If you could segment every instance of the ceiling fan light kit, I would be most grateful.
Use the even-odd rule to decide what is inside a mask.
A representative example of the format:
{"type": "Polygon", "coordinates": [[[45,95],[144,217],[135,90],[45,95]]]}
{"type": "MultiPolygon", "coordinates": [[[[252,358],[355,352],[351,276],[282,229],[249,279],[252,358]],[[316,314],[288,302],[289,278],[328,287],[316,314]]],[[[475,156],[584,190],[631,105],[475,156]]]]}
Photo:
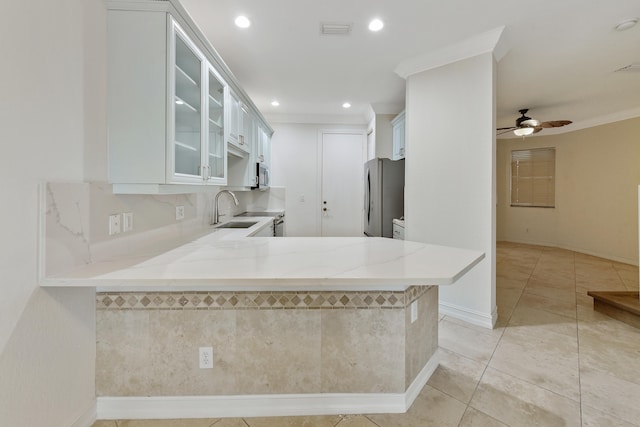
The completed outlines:
{"type": "Polygon", "coordinates": [[[639,18],[635,17],[633,18],[627,19],[620,22],[614,28],[618,31],[624,31],[629,29],[635,26],[638,22],[639,18]]]}
{"type": "Polygon", "coordinates": [[[534,128],[532,127],[521,127],[523,128],[518,128],[513,131],[515,135],[520,136],[527,136],[532,134],[533,132],[534,134],[534,128]]]}
{"type": "Polygon", "coordinates": [[[546,128],[550,128],[561,127],[572,123],[572,121],[566,120],[561,120],[540,122],[525,115],[528,111],[528,109],[522,109],[518,111],[522,116],[516,119],[515,126],[496,129],[499,135],[503,134],[507,132],[513,131],[515,135],[524,137],[541,131],[546,128]]]}

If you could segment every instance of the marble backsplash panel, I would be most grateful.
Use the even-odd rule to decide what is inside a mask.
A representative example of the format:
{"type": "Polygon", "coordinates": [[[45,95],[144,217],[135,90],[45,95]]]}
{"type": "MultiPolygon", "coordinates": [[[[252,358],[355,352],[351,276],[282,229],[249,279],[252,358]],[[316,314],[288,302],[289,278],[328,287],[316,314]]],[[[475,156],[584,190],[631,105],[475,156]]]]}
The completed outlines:
{"type": "MultiPolygon", "coordinates": [[[[40,236],[39,269],[41,277],[55,276],[91,262],[107,260],[140,251],[147,247],[165,246],[168,250],[207,230],[211,221],[215,196],[220,187],[212,187],[211,192],[191,194],[147,195],[113,194],[111,184],[101,182],[81,183],[58,183],[50,182],[40,186],[40,236]],[[133,212],[133,231],[109,236],[108,220],[110,214],[120,214],[133,212]],[[177,222],[175,216],[176,206],[184,206],[185,218],[177,222]]],[[[248,210],[257,211],[284,209],[284,188],[274,188],[264,192],[258,191],[235,192],[240,204],[235,207],[231,197],[219,197],[219,207],[224,219],[248,210]]]]}

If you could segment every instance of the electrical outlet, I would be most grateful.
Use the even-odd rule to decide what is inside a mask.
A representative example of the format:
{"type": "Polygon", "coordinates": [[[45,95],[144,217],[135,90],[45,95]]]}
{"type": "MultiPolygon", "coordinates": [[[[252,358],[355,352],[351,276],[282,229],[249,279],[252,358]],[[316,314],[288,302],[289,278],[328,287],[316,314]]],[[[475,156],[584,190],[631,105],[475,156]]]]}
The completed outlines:
{"type": "Polygon", "coordinates": [[[199,347],[199,369],[213,369],[213,347],[199,347]]]}
{"type": "Polygon", "coordinates": [[[114,214],[109,216],[109,235],[112,235],[119,234],[121,230],[120,218],[120,214],[114,214]]]}
{"type": "Polygon", "coordinates": [[[184,206],[176,206],[176,220],[183,220],[185,215],[184,206]]]}
{"type": "Polygon", "coordinates": [[[125,233],[133,230],[133,214],[132,212],[122,213],[123,221],[122,228],[125,233]]]}
{"type": "Polygon", "coordinates": [[[418,300],[413,301],[410,306],[411,323],[413,323],[417,320],[418,316],[418,300]]]}

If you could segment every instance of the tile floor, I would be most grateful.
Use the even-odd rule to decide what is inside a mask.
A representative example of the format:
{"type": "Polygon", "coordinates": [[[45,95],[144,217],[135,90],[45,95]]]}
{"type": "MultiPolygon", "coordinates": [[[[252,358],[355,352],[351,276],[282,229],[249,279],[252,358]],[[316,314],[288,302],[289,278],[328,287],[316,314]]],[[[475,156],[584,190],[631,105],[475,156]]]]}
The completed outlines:
{"type": "Polygon", "coordinates": [[[606,427],[640,426],[640,330],[593,311],[591,298],[586,295],[587,290],[638,290],[638,267],[631,266],[565,250],[499,242],[497,250],[497,302],[500,318],[495,330],[488,330],[444,316],[439,323],[441,364],[407,414],[265,418],[178,420],[97,421],[93,427],[405,427],[563,426],[606,427]]]}

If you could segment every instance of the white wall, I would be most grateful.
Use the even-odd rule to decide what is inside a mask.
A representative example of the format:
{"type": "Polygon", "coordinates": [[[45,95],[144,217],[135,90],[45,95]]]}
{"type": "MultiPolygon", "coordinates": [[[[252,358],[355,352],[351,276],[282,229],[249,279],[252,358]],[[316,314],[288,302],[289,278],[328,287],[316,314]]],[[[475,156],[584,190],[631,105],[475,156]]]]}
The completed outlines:
{"type": "Polygon", "coordinates": [[[321,130],[348,129],[366,132],[366,126],[316,124],[271,123],[275,133],[272,138],[272,182],[274,186],[281,186],[286,188],[286,200],[285,207],[287,236],[320,236],[321,228],[319,211],[320,207],[320,173],[318,169],[319,161],[319,146],[318,135],[321,130]]]}
{"type": "Polygon", "coordinates": [[[562,134],[502,140],[498,141],[498,219],[497,239],[502,240],[560,247],[638,265],[638,211],[636,190],[640,179],[640,145],[637,138],[640,133],[640,117],[562,134]],[[556,147],[556,207],[552,209],[510,207],[510,154],[512,150],[543,147],[556,147]]]}
{"type": "Polygon", "coordinates": [[[487,53],[410,76],[407,80],[406,131],[406,161],[405,204],[406,238],[411,240],[479,250],[485,253],[485,259],[454,285],[439,288],[441,311],[490,328],[495,320],[495,130],[494,122],[495,102],[495,64],[491,53],[487,53]],[[463,127],[459,121],[461,116],[466,119],[463,127]]]}
{"type": "Polygon", "coordinates": [[[93,290],[41,290],[36,279],[38,184],[45,181],[83,181],[83,156],[85,145],[103,138],[104,123],[94,105],[105,102],[99,90],[104,86],[100,73],[88,77],[86,72],[104,63],[105,49],[101,44],[94,46],[92,42],[103,39],[106,28],[104,4],[101,0],[63,0],[55,2],[36,0],[27,2],[8,2],[3,6],[4,22],[0,29],[0,38],[5,42],[0,78],[3,83],[1,121],[3,153],[0,157],[1,196],[4,208],[0,210],[0,222],[3,226],[0,242],[0,386],[0,426],[68,426],[83,418],[78,425],[87,425],[94,409],[95,307],[93,290]]]}

